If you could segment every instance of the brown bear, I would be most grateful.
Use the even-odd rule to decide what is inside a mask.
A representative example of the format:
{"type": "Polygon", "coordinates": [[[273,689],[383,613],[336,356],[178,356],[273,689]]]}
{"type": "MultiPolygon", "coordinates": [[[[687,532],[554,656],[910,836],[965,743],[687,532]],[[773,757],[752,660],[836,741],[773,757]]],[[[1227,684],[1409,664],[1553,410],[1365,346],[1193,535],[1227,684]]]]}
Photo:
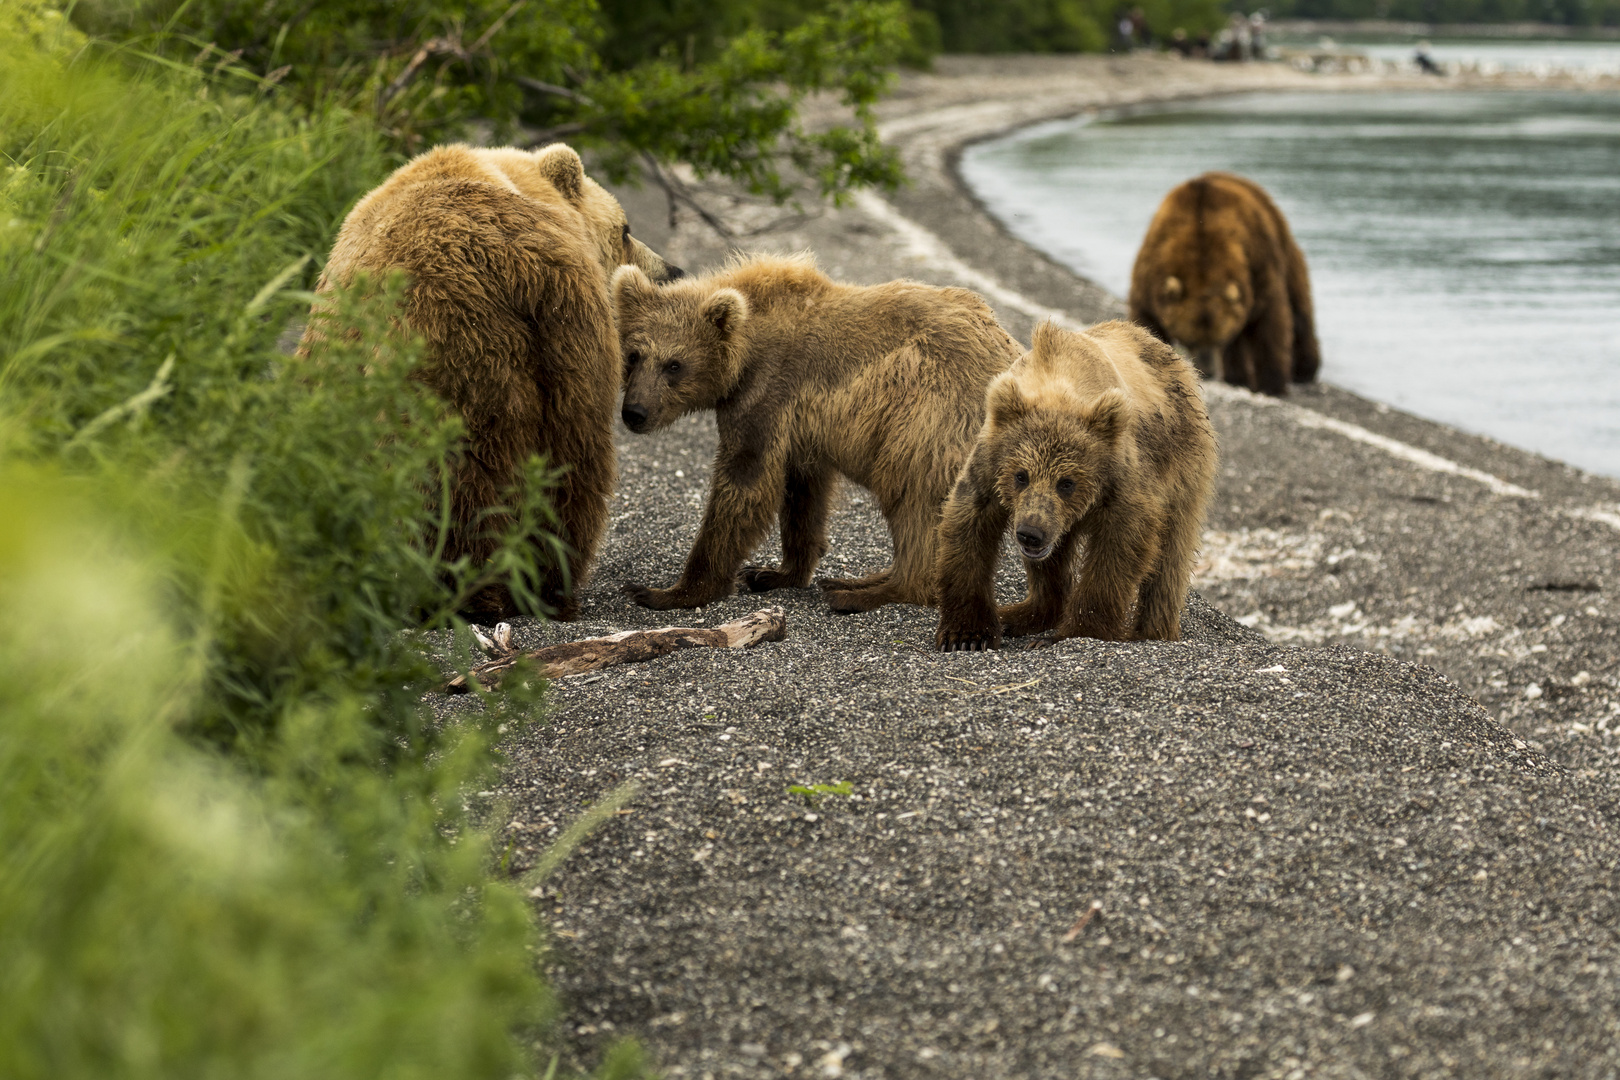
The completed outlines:
{"type": "Polygon", "coordinates": [[[935,645],[946,651],[997,648],[1002,638],[1056,630],[1056,637],[1175,640],[1216,472],[1218,446],[1192,368],[1167,345],[1131,323],[1110,320],[1079,334],[1045,322],[1035,330],[1033,349],[988,389],[986,420],[945,508],[941,524],[937,573],[940,613],[935,645]],[[998,610],[994,600],[994,575],[1009,522],[1023,556],[1030,592],[1025,600],[998,610]]]}
{"type": "Polygon", "coordinates": [[[1286,395],[1290,381],[1304,383],[1315,379],[1320,363],[1307,265],[1280,211],[1262,188],[1241,176],[1211,171],[1171,190],[1155,213],[1133,267],[1129,301],[1130,318],[1167,342],[1179,343],[1194,353],[1200,373],[1213,378],[1218,363],[1226,382],[1273,395],[1286,395]]]}
{"type": "MultiPolygon", "coordinates": [[[[618,201],[586,175],[579,154],[562,143],[535,150],[473,148],[460,144],[437,147],[413,159],[360,201],[344,221],[316,292],[348,283],[357,271],[403,270],[409,278],[404,321],[427,341],[421,379],[461,413],[466,439],[452,478],[447,560],[467,556],[478,566],[493,552],[496,534],[511,523],[508,514],[490,513],[521,480],[524,461],[538,454],[565,470],[552,498],[570,561],[549,571],[538,592],[559,618],[573,619],[577,607],[568,594],[585,582],[604,527],[616,478],[613,414],[619,386],[619,357],[607,286],[610,273],[628,263],[661,281],[681,274],[633,237],[618,201]]],[[[505,617],[515,611],[507,588],[495,585],[474,598],[465,614],[482,619],[505,617]]],[[[305,333],[304,351],[321,337],[317,317],[305,333]]]]}
{"type": "Polygon", "coordinates": [[[840,474],[871,491],[888,524],[894,548],[894,565],[867,577],[821,581],[830,605],[839,612],[865,611],[890,602],[932,604],[934,553],[939,510],[982,422],[985,389],[1021,352],[981,298],[971,292],[904,281],[864,287],[836,283],[818,271],[809,256],[745,258],[717,272],[657,288],[638,268],[620,268],[612,282],[625,365],[623,420],[632,432],[651,432],[694,410],[715,409],[719,434],[710,495],[684,574],[672,588],[629,587],[636,602],[657,609],[701,606],[732,593],[739,573],[750,591],[806,586],[825,549],[830,501],[840,474]],[[745,560],[767,535],[774,517],[780,518],[784,562],[778,568],[744,567],[745,560]]]}

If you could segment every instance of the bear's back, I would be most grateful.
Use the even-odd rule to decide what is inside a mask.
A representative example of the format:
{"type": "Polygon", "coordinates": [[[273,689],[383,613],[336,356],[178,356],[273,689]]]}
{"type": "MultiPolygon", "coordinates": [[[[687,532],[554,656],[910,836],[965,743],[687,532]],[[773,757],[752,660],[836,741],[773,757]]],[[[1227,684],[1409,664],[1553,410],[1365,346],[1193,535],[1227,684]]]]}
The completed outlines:
{"type": "Polygon", "coordinates": [[[1037,328],[1032,352],[1016,369],[1026,394],[1037,401],[1043,393],[1048,399],[1064,400],[1065,395],[1051,393],[1051,387],[1060,387],[1089,402],[1111,389],[1122,391],[1135,414],[1169,414],[1183,412],[1191,397],[1197,399],[1196,377],[1190,366],[1169,347],[1138,326],[1124,320],[1111,320],[1093,325],[1085,332],[1066,332],[1047,322],[1037,328]]]}

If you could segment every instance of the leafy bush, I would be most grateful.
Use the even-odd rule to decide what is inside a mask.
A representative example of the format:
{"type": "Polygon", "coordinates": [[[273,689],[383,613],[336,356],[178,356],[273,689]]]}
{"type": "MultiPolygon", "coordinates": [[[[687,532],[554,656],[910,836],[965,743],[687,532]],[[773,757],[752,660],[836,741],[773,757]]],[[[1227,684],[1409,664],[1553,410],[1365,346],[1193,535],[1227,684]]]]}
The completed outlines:
{"type": "Polygon", "coordinates": [[[931,14],[939,24],[943,49],[947,52],[1001,53],[1006,52],[1080,52],[1105,50],[1114,39],[1114,28],[1119,12],[1141,7],[1151,32],[1163,40],[1178,26],[1192,34],[1216,29],[1225,19],[1220,0],[1008,0],[912,0],[917,8],[931,14]]]}
{"type": "MultiPolygon", "coordinates": [[[[508,1077],[528,1063],[511,1032],[544,1023],[549,1007],[532,965],[533,927],[518,891],[487,881],[487,837],[464,829],[459,791],[488,770],[487,733],[474,727],[430,760],[417,744],[386,772],[364,765],[378,756],[377,732],[360,697],[305,703],[285,715],[283,737],[261,756],[256,780],[238,762],[201,751],[175,734],[206,696],[209,645],[170,592],[173,556],[143,543],[147,533],[202,551],[241,551],[245,541],[226,513],[173,513],[159,497],[144,502],[141,522],[127,520],[128,486],[111,473],[90,479],[12,462],[0,468],[0,937],[0,1075],[17,1078],[198,1077],[508,1077]],[[459,846],[444,841],[446,828],[463,831],[459,846]]],[[[226,557],[210,564],[208,579],[229,592],[242,566],[226,557]]]]}
{"type": "MultiPolygon", "coordinates": [[[[197,69],[98,50],[39,3],[0,8],[0,648],[0,1074],[8,1077],[395,1076],[508,1077],[533,1067],[550,1005],[533,967],[534,925],[517,888],[493,880],[489,839],[466,820],[463,790],[491,775],[498,724],[527,722],[534,703],[520,698],[458,726],[436,726],[419,701],[425,661],[401,628],[438,624],[478,577],[435,558],[435,484],[456,444],[458,423],[410,377],[418,353],[393,318],[400,283],[338,300],[338,344],[317,368],[287,354],[287,327],[308,308],[314,265],[348,206],[396,163],[368,125],[337,109],[288,113],[257,93],[231,94],[197,69]]],[[[519,507],[528,533],[511,537],[497,568],[519,580],[539,570],[531,535],[545,520],[541,485],[519,507]]],[[[626,1053],[608,1071],[638,1068],[626,1053]]]]}
{"type": "Polygon", "coordinates": [[[878,141],[869,111],[909,44],[910,14],[903,0],[830,0],[824,3],[758,0],[669,5],[621,0],[468,0],[451,6],[428,0],[148,0],[136,4],[88,0],[74,10],[80,24],[183,59],[197,53],[243,83],[272,84],[310,109],[336,103],[367,113],[407,152],[467,135],[472,118],[491,126],[497,142],[516,138],[535,143],[561,138],[608,151],[606,166],[616,179],[650,161],[690,163],[700,171],[735,178],[756,192],[784,200],[794,192],[793,169],[809,174],[821,195],[838,196],[855,186],[897,184],[902,173],[895,155],[878,141]],[[806,93],[834,91],[854,110],[854,122],[823,131],[805,130],[795,115],[806,93]]]}

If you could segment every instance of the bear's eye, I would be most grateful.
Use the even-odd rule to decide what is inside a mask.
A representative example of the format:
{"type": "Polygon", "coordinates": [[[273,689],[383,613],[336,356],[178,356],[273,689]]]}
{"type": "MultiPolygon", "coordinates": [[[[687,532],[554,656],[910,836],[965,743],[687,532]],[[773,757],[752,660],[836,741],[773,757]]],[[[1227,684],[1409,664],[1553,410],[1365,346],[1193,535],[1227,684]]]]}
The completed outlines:
{"type": "Polygon", "coordinates": [[[682,369],[682,365],[680,361],[676,360],[672,360],[665,365],[663,370],[666,375],[674,375],[679,373],[682,369]]]}
{"type": "Polygon", "coordinates": [[[642,355],[637,351],[632,351],[627,354],[626,361],[628,368],[636,368],[642,361],[642,355]]]}
{"type": "Polygon", "coordinates": [[[1059,494],[1066,497],[1072,494],[1076,487],[1076,482],[1072,479],[1063,477],[1055,487],[1059,494]]]}
{"type": "Polygon", "coordinates": [[[1014,482],[1016,487],[1021,489],[1027,486],[1029,482],[1029,476],[1026,470],[1019,470],[1014,475],[1014,482]]]}

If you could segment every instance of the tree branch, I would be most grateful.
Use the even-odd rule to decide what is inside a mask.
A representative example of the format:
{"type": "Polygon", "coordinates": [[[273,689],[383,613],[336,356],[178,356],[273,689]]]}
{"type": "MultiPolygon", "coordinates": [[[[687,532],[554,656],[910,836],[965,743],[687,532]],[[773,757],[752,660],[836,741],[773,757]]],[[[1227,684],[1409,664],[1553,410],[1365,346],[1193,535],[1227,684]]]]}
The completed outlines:
{"type": "Polygon", "coordinates": [[[471,692],[473,682],[485,689],[497,689],[502,678],[521,661],[527,661],[545,678],[560,678],[611,666],[650,660],[684,649],[697,647],[746,648],[763,642],[780,641],[785,637],[785,611],[774,605],[715,628],[691,627],[668,627],[645,631],[633,631],[521,652],[511,647],[511,632],[508,623],[497,626],[493,638],[478,632],[479,645],[496,656],[445,684],[444,691],[451,694],[471,692]]]}

